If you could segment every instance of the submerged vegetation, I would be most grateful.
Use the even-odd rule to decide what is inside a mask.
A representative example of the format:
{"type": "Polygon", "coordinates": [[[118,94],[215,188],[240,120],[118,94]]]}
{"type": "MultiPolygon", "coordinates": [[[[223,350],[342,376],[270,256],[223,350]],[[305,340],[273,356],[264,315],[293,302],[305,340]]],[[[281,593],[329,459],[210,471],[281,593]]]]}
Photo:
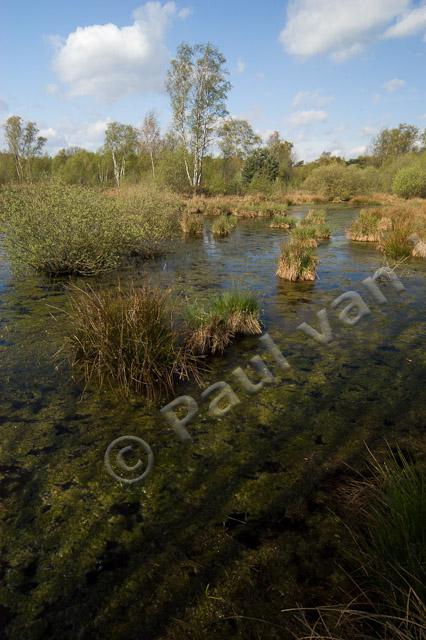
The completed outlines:
{"type": "Polygon", "coordinates": [[[256,335],[261,333],[260,312],[260,307],[258,302],[252,294],[236,291],[230,291],[213,297],[204,303],[197,302],[189,305],[187,309],[187,321],[191,330],[187,339],[187,343],[194,352],[200,354],[213,353],[222,353],[225,349],[237,335],[256,335]]]}

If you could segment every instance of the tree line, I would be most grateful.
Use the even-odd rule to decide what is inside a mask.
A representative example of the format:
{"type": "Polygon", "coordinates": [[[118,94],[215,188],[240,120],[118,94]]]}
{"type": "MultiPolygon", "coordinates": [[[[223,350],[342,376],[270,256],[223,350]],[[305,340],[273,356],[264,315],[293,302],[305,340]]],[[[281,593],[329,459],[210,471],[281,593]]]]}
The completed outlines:
{"type": "Polygon", "coordinates": [[[180,192],[236,193],[249,189],[267,191],[274,187],[283,188],[298,187],[318,168],[330,165],[368,167],[379,170],[390,166],[399,159],[410,154],[419,155],[426,147],[426,132],[413,125],[402,124],[395,128],[382,130],[373,141],[368,154],[348,161],[324,153],[313,163],[296,162],[293,144],[275,131],[264,144],[247,120],[230,117],[227,108],[227,98],[231,88],[225,58],[219,50],[209,43],[192,45],[183,43],[179,46],[167,72],[166,86],[170,99],[172,122],[170,130],[163,136],[155,111],[148,112],[139,128],[114,121],[107,125],[103,147],[96,152],[75,148],[62,149],[52,158],[44,153],[47,140],[41,135],[36,122],[24,122],[20,116],[10,116],[3,127],[7,148],[0,156],[0,182],[32,180],[51,175],[58,175],[67,182],[85,184],[114,184],[119,188],[124,181],[134,182],[147,177],[180,192]]]}

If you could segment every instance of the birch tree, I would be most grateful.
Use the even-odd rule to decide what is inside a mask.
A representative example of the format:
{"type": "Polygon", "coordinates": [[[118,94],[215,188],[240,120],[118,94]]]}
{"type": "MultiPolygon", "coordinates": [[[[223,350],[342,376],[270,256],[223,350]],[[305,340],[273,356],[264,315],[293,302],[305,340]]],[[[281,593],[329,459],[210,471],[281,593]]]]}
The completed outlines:
{"type": "Polygon", "coordinates": [[[155,179],[155,163],[154,161],[160,150],[161,146],[161,134],[158,120],[154,111],[149,111],[145,117],[140,132],[139,141],[140,139],[140,146],[147,151],[150,157],[153,178],[155,179]]]}
{"type": "Polygon", "coordinates": [[[218,129],[219,141],[219,146],[222,152],[224,159],[228,159],[234,157],[241,159],[245,159],[262,140],[254,131],[248,120],[229,118],[222,123],[218,129]]]}
{"type": "Polygon", "coordinates": [[[226,79],[227,72],[225,68],[226,60],[216,47],[210,44],[198,44],[193,46],[183,43],[178,48],[176,58],[172,61],[167,77],[167,88],[171,101],[173,116],[173,127],[185,152],[185,169],[189,184],[195,194],[200,189],[202,179],[203,161],[207,151],[214,138],[218,122],[227,115],[226,98],[231,86],[226,79]]]}
{"type": "Polygon", "coordinates": [[[10,116],[4,125],[5,137],[9,153],[14,156],[16,170],[18,179],[22,181],[25,177],[31,181],[31,162],[34,157],[40,154],[47,141],[45,137],[39,135],[39,130],[35,122],[30,122],[25,123],[20,116],[10,116]]]}
{"type": "Polygon", "coordinates": [[[105,136],[105,142],[104,149],[111,154],[113,165],[114,176],[117,187],[119,188],[124,177],[125,173],[125,166],[127,160],[131,154],[136,152],[137,144],[137,132],[134,127],[116,122],[112,122],[107,125],[105,136]]]}

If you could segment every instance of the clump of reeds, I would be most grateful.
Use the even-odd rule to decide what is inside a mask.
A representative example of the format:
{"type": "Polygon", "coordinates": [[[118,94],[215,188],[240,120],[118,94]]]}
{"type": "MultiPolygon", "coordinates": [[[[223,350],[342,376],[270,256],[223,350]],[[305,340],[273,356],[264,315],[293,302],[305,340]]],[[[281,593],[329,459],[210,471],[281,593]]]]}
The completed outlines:
{"type": "Polygon", "coordinates": [[[260,320],[260,306],[255,297],[249,293],[236,291],[230,291],[213,297],[205,303],[194,303],[188,306],[187,313],[187,320],[190,330],[187,340],[187,344],[192,352],[199,354],[216,353],[222,353],[232,341],[236,335],[255,335],[260,334],[262,330],[260,320]]]}
{"type": "Polygon", "coordinates": [[[88,287],[81,289],[73,285],[71,289],[70,307],[67,316],[70,329],[63,347],[59,352],[67,355],[76,374],[87,383],[95,383],[99,389],[110,388],[121,396],[139,395],[151,401],[170,395],[174,390],[176,381],[180,379],[198,378],[197,359],[183,342],[175,328],[169,294],[159,289],[147,286],[140,288],[133,285],[125,289],[120,286],[99,290],[88,287]]]}
{"type": "Polygon", "coordinates": [[[297,242],[298,244],[302,244],[308,247],[314,248],[318,246],[317,235],[317,230],[315,226],[306,224],[304,225],[300,225],[293,229],[291,233],[291,241],[297,242]]]}
{"type": "Polygon", "coordinates": [[[182,230],[185,235],[192,236],[201,236],[203,233],[203,216],[197,213],[192,213],[184,212],[180,221],[180,225],[182,230]]]}
{"type": "Polygon", "coordinates": [[[374,209],[362,209],[357,219],[353,221],[352,225],[347,231],[347,236],[350,240],[362,242],[377,242],[381,239],[380,214],[374,209]]]}
{"type": "Polygon", "coordinates": [[[217,236],[222,237],[228,236],[231,231],[235,228],[237,221],[235,216],[222,215],[213,222],[211,227],[213,235],[217,236]]]}
{"type": "Polygon", "coordinates": [[[310,244],[311,239],[307,241],[294,238],[294,231],[290,242],[283,244],[276,275],[283,279],[290,281],[314,281],[317,276],[317,271],[318,257],[313,254],[313,249],[317,244],[310,244]]]}
{"type": "Polygon", "coordinates": [[[356,547],[347,549],[348,560],[358,570],[352,582],[357,592],[349,605],[322,606],[317,608],[292,610],[301,624],[303,633],[300,638],[318,638],[332,640],[355,638],[401,640],[426,640],[426,479],[424,469],[398,448],[390,449],[382,461],[371,453],[370,471],[366,476],[352,482],[351,494],[361,496],[356,515],[352,512],[351,519],[359,524],[348,524],[356,547]]]}
{"type": "Polygon", "coordinates": [[[382,234],[379,247],[386,257],[396,260],[400,260],[412,256],[414,247],[411,238],[413,230],[412,223],[407,220],[399,219],[394,222],[392,229],[382,234]]]}
{"type": "Polygon", "coordinates": [[[413,248],[412,255],[413,257],[426,258],[426,242],[420,238],[417,234],[412,234],[408,239],[412,242],[413,248]]]}
{"type": "Polygon", "coordinates": [[[297,222],[294,218],[286,215],[279,214],[273,216],[270,226],[272,228],[291,229],[295,227],[297,222]]]}
{"type": "Polygon", "coordinates": [[[310,209],[304,218],[301,222],[302,224],[305,223],[316,225],[325,225],[326,221],[326,211],[323,209],[310,209]]]}

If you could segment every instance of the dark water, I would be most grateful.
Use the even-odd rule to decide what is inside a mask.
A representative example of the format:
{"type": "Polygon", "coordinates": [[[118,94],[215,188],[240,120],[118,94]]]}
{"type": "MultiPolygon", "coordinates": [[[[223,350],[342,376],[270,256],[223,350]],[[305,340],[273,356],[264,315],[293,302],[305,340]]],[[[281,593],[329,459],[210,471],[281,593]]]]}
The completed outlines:
{"type": "MultiPolygon", "coordinates": [[[[182,444],[157,409],[88,392],[84,397],[65,366],[57,367],[51,361],[63,335],[64,284],[35,276],[13,277],[5,258],[0,258],[0,524],[0,627],[10,639],[67,638],[287,638],[282,610],[298,603],[324,602],[330,589],[338,588],[340,579],[336,564],[342,544],[341,531],[328,496],[349,464],[363,466],[366,444],[383,449],[385,440],[424,455],[426,355],[424,347],[426,262],[412,259],[397,269],[406,291],[398,294],[387,284],[383,288],[389,303],[377,306],[361,282],[384,263],[374,246],[347,242],[344,232],[355,211],[329,210],[332,239],[319,247],[319,279],[314,283],[285,283],[274,276],[284,231],[270,229],[263,221],[242,221],[230,238],[215,241],[206,226],[204,238],[179,243],[167,257],[122,271],[120,280],[147,278],[175,288],[190,298],[236,286],[250,288],[262,299],[264,325],[292,365],[275,384],[250,397],[238,385],[231,371],[264,351],[256,337],[239,340],[224,357],[214,359],[204,387],[221,380],[229,382],[240,401],[224,418],[212,417],[198,387],[179,387],[178,394],[192,394],[200,411],[188,427],[193,441],[182,444]],[[121,435],[136,435],[150,444],[156,461],[153,473],[143,482],[124,486],[107,474],[103,456],[109,443],[121,435]],[[329,304],[339,295],[352,289],[361,293],[372,312],[352,328],[343,324],[329,304]],[[323,347],[296,329],[303,320],[318,328],[316,313],[327,307],[335,340],[323,347]]],[[[110,276],[103,285],[114,286],[115,276],[110,276]]]]}

